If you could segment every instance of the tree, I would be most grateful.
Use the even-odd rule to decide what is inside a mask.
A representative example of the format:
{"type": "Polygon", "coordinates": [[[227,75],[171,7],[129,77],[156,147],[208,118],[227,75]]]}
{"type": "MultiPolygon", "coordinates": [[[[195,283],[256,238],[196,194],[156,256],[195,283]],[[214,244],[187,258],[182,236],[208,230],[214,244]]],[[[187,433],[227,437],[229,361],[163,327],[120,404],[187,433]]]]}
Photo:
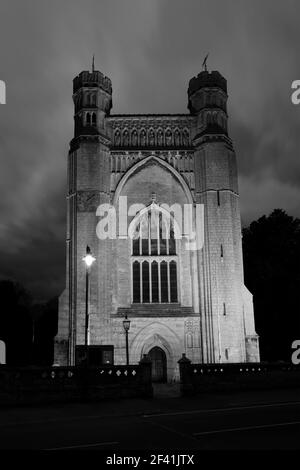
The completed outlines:
{"type": "Polygon", "coordinates": [[[260,337],[261,360],[290,360],[292,351],[291,346],[293,340],[300,339],[300,317],[299,313],[300,305],[300,219],[289,216],[282,209],[275,209],[268,217],[264,216],[251,223],[249,227],[243,230],[243,244],[245,279],[245,283],[253,294],[256,329],[260,337]]]}
{"type": "Polygon", "coordinates": [[[37,304],[33,306],[34,326],[34,363],[38,365],[52,365],[54,360],[54,338],[57,334],[58,318],[58,298],[56,297],[43,304],[37,304]]]}
{"type": "Polygon", "coordinates": [[[8,365],[26,365],[31,362],[32,352],[32,322],[30,312],[32,302],[30,294],[18,283],[11,280],[0,280],[0,337],[6,344],[6,360],[8,365]]]}

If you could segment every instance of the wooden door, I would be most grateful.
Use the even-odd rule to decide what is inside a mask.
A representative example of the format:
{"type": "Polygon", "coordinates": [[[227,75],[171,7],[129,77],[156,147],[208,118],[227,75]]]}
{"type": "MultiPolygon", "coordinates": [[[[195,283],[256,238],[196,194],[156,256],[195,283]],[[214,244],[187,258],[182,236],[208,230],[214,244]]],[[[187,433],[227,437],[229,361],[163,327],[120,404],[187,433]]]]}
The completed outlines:
{"type": "Polygon", "coordinates": [[[167,372],[166,356],[165,352],[159,347],[154,347],[149,351],[149,355],[152,362],[152,381],[155,382],[165,382],[167,378],[167,375],[166,370],[167,372]]]}

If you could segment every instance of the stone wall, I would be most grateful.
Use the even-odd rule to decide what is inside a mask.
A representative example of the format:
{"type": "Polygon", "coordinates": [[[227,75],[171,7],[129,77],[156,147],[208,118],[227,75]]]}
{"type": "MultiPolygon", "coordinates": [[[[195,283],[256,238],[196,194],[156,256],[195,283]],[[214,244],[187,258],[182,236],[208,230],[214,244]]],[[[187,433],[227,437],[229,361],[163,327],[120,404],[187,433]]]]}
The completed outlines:
{"type": "Polygon", "coordinates": [[[289,363],[263,363],[209,364],[194,364],[184,355],[179,361],[181,388],[182,395],[192,395],[200,393],[219,392],[229,392],[242,390],[283,388],[300,388],[300,366],[293,365],[289,363]]]}
{"type": "Polygon", "coordinates": [[[14,368],[0,365],[0,406],[15,405],[33,405],[41,403],[87,401],[85,400],[98,401],[104,399],[109,399],[129,397],[152,397],[151,364],[146,360],[137,365],[126,366],[72,367],[32,368],[14,368]]]}

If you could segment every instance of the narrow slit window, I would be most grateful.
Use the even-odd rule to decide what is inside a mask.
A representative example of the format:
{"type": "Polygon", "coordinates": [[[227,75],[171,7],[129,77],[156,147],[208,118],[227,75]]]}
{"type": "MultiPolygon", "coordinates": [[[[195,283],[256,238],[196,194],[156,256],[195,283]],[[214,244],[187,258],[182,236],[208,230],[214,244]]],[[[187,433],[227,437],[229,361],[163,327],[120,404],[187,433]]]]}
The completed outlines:
{"type": "Polygon", "coordinates": [[[151,265],[151,270],[152,290],[152,302],[154,303],[158,303],[159,301],[159,287],[158,268],[158,264],[155,260],[151,265]]]}
{"type": "Polygon", "coordinates": [[[177,268],[176,263],[175,261],[171,261],[170,264],[170,294],[171,302],[177,302],[177,268]]]}
{"type": "Polygon", "coordinates": [[[149,263],[146,261],[145,260],[142,264],[142,285],[143,299],[143,303],[148,303],[150,302],[149,287],[149,263]]]}
{"type": "Polygon", "coordinates": [[[161,283],[161,302],[163,303],[167,303],[168,301],[168,285],[167,266],[167,262],[163,261],[160,265],[161,283]]]}
{"type": "Polygon", "coordinates": [[[136,260],[133,264],[133,303],[140,303],[141,299],[140,294],[140,263],[137,261],[136,260]]]}

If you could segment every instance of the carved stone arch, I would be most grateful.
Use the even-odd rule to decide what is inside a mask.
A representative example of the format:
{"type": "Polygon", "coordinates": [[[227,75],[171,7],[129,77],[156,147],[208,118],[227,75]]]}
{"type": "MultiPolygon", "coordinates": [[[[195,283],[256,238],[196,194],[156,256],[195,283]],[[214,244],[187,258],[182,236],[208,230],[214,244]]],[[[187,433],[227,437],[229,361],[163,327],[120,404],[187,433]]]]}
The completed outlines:
{"type": "Polygon", "coordinates": [[[173,214],[169,212],[164,208],[153,202],[146,207],[142,209],[142,210],[138,212],[130,223],[128,229],[128,235],[130,239],[133,239],[133,236],[137,226],[140,222],[140,221],[146,213],[152,210],[156,210],[158,212],[162,213],[162,215],[166,217],[166,220],[171,219],[174,225],[174,231],[176,235],[176,237],[180,238],[182,236],[181,229],[173,214]]]}
{"type": "MultiPolygon", "coordinates": [[[[131,351],[133,356],[138,357],[142,357],[143,354],[147,354],[149,350],[153,347],[158,346],[163,346],[162,348],[168,355],[170,357],[174,356],[174,352],[179,351],[182,343],[179,337],[173,329],[158,321],[154,320],[151,324],[146,326],[140,330],[132,340],[131,345],[131,351]]],[[[176,355],[175,358],[176,361],[176,355]]]]}
{"type": "Polygon", "coordinates": [[[187,332],[186,335],[186,344],[187,348],[192,348],[193,346],[193,336],[192,332],[187,332]]]}
{"type": "Polygon", "coordinates": [[[178,181],[182,187],[185,194],[187,198],[188,203],[193,204],[193,197],[191,192],[187,184],[184,179],[176,169],[174,168],[167,162],[158,157],[151,155],[151,156],[144,158],[140,160],[134,165],[129,169],[128,169],[119,182],[116,188],[113,200],[113,205],[116,205],[122,190],[129,178],[135,173],[148,164],[152,161],[160,165],[164,168],[171,172],[178,181]]]}

